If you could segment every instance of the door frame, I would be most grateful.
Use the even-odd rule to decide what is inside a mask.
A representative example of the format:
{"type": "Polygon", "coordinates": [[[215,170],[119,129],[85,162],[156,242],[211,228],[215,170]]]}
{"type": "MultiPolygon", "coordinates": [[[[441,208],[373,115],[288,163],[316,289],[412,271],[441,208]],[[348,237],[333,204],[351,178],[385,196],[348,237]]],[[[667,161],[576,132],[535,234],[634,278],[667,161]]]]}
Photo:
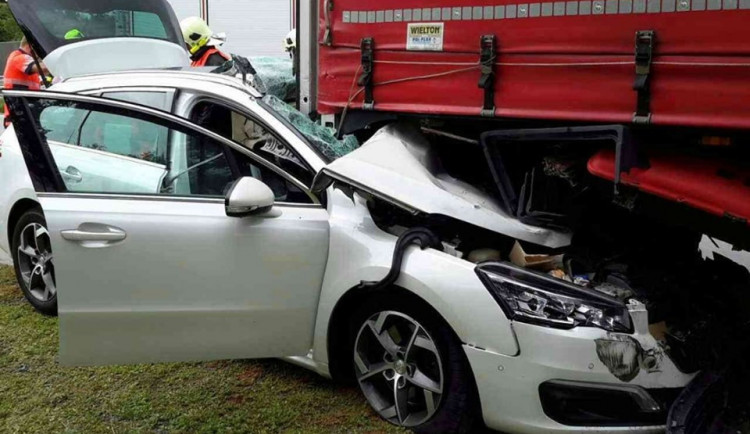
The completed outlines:
{"type": "MultiPolygon", "coordinates": [[[[75,102],[93,106],[101,111],[116,114],[121,114],[160,124],[171,129],[187,131],[201,135],[250,158],[256,163],[275,173],[301,190],[310,198],[314,205],[321,206],[319,198],[302,182],[248,149],[211,131],[199,126],[184,118],[145,106],[106,98],[59,92],[47,91],[8,90],[3,92],[6,103],[11,106],[11,117],[19,111],[32,120],[28,107],[28,100],[50,100],[68,102],[75,102]]],[[[53,177],[49,179],[42,179],[32,176],[32,181],[37,192],[47,192],[50,187],[54,188],[56,192],[67,192],[60,174],[49,152],[48,146],[34,126],[27,123],[16,123],[16,131],[22,151],[31,145],[27,142],[23,144],[23,135],[29,135],[36,136],[41,149],[34,149],[29,152],[22,152],[28,166],[39,166],[53,177]]]]}

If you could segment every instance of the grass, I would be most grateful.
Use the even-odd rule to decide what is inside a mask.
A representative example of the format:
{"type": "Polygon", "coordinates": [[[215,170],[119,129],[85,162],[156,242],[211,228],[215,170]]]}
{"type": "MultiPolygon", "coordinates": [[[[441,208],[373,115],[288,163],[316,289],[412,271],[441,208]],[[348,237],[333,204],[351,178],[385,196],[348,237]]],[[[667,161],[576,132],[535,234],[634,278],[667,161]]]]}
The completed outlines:
{"type": "Polygon", "coordinates": [[[37,314],[24,299],[15,282],[13,269],[0,266],[0,433],[110,433],[150,432],[159,433],[277,432],[400,432],[396,428],[379,419],[369,408],[357,389],[337,385],[312,373],[279,361],[233,361],[92,368],[63,368],[56,363],[58,339],[58,320],[37,314]]]}

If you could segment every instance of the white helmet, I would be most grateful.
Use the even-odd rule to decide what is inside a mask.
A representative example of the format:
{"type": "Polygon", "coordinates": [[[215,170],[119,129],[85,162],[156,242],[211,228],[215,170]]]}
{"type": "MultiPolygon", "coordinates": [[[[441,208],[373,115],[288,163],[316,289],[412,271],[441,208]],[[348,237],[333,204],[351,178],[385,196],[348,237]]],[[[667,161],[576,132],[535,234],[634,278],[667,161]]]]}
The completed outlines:
{"type": "Polygon", "coordinates": [[[296,29],[292,29],[287,35],[284,40],[283,47],[286,52],[293,53],[297,46],[297,38],[296,29]]]}
{"type": "Polygon", "coordinates": [[[205,21],[199,17],[190,17],[183,20],[180,24],[185,42],[186,42],[190,54],[194,54],[209,43],[211,41],[213,33],[205,21]]]}

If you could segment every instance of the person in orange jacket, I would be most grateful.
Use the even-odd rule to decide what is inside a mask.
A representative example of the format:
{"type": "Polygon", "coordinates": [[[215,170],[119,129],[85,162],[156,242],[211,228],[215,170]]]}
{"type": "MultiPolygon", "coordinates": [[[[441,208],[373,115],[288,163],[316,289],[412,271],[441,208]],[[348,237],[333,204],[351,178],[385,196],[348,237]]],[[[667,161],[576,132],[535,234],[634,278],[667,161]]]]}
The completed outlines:
{"type": "Polygon", "coordinates": [[[214,38],[213,33],[204,20],[198,17],[191,17],[181,21],[181,27],[186,44],[191,57],[192,67],[215,66],[220,66],[232,59],[229,55],[220,51],[217,47],[220,43],[219,39],[214,38]]]}
{"type": "MultiPolygon", "coordinates": [[[[20,45],[19,49],[11,53],[7,60],[4,72],[4,89],[9,90],[14,89],[19,90],[39,90],[42,86],[42,74],[47,75],[50,73],[41,62],[36,61],[32,50],[26,38],[23,38],[20,45]]],[[[10,112],[8,106],[5,104],[3,126],[8,127],[10,123],[10,112]]]]}

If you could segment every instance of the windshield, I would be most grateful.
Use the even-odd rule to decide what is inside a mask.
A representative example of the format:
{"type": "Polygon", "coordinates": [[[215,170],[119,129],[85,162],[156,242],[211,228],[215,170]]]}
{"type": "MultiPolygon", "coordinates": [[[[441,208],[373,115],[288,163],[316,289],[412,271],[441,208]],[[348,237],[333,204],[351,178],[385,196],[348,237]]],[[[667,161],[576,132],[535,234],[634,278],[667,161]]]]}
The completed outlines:
{"type": "Polygon", "coordinates": [[[265,105],[287,121],[308,140],[311,145],[330,162],[339,158],[353,151],[359,147],[359,143],[355,136],[346,136],[341,140],[337,139],[334,131],[315,122],[305,115],[273,95],[266,95],[262,100],[265,105]]]}
{"type": "Polygon", "coordinates": [[[43,57],[60,47],[68,44],[95,39],[109,38],[136,37],[159,39],[182,45],[182,38],[177,19],[166,0],[16,0],[10,2],[12,12],[29,38],[43,57]]]}

